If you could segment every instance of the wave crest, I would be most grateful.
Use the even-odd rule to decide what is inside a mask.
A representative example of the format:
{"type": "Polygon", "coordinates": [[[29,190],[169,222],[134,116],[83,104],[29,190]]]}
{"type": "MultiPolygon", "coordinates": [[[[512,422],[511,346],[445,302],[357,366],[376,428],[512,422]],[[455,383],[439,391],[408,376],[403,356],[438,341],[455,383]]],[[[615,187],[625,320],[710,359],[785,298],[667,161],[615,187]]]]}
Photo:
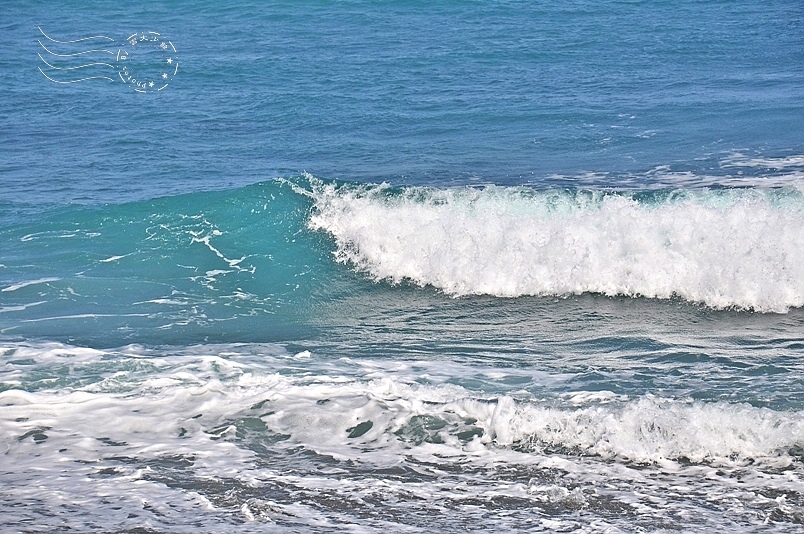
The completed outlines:
{"type": "Polygon", "coordinates": [[[432,286],[454,296],[484,294],[506,297],[592,293],[659,298],[680,297],[716,308],[737,308],[779,313],[804,304],[804,192],[798,187],[767,189],[712,189],[647,192],[613,192],[562,189],[542,191],[519,187],[503,187],[438,189],[417,187],[394,189],[387,185],[342,185],[314,182],[312,195],[316,204],[308,226],[334,236],[337,260],[352,265],[376,279],[432,286]]]}

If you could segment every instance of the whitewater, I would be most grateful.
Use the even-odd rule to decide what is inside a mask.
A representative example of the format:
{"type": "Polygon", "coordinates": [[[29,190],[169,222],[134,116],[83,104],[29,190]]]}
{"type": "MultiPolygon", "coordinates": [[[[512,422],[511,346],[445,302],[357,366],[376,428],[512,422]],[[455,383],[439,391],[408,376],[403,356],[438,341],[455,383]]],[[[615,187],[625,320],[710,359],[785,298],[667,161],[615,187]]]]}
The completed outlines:
{"type": "Polygon", "coordinates": [[[800,0],[766,2],[501,0],[427,3],[410,0],[287,3],[274,1],[129,3],[38,3],[4,0],[0,14],[0,486],[0,532],[231,533],[561,532],[590,533],[800,533],[804,520],[804,13],[800,0]]]}
{"type": "Polygon", "coordinates": [[[444,509],[495,528],[610,531],[624,518],[641,529],[705,528],[800,521],[802,414],[722,401],[708,402],[599,391],[545,394],[544,384],[570,381],[570,376],[544,374],[536,380],[528,366],[504,370],[496,366],[412,360],[321,360],[311,352],[290,353],[276,345],[203,346],[154,351],[132,346],[113,351],[99,351],[49,344],[6,347],[7,366],[18,386],[0,393],[6,455],[5,521],[37,528],[134,528],[145,519],[152,528],[261,530],[267,528],[371,531],[384,528],[406,531],[453,525],[444,509]],[[13,490],[31,472],[37,473],[37,484],[13,490]],[[65,383],[58,390],[44,375],[56,374],[65,383]],[[500,393],[478,394],[478,381],[500,393]],[[51,468],[40,459],[54,458],[51,468]]]}
{"type": "Polygon", "coordinates": [[[800,186],[777,189],[676,190],[664,192],[611,193],[591,190],[536,190],[521,188],[448,189],[418,188],[394,191],[388,186],[341,187],[317,184],[314,193],[316,213],[309,222],[310,228],[329,232],[337,242],[336,258],[370,274],[374,279],[430,285],[453,295],[484,294],[507,297],[593,293],[660,298],[676,296],[718,308],[730,307],[779,312],[804,305],[804,239],[800,230],[804,222],[804,198],[800,186]]]}

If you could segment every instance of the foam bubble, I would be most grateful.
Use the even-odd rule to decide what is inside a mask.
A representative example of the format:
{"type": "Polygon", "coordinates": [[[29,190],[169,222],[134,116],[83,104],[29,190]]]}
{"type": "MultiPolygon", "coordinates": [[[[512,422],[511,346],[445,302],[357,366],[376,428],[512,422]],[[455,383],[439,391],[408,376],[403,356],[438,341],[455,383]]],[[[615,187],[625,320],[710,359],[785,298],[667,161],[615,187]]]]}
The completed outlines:
{"type": "Polygon", "coordinates": [[[396,191],[387,186],[342,186],[319,184],[314,186],[315,211],[309,221],[310,228],[329,232],[337,242],[336,258],[380,280],[433,286],[453,295],[486,294],[503,297],[592,293],[660,298],[680,297],[716,308],[742,308],[765,312],[781,312],[804,305],[804,193],[796,188],[707,190],[640,193],[608,193],[600,191],[531,190],[525,188],[445,189],[411,188],[396,191]]]}

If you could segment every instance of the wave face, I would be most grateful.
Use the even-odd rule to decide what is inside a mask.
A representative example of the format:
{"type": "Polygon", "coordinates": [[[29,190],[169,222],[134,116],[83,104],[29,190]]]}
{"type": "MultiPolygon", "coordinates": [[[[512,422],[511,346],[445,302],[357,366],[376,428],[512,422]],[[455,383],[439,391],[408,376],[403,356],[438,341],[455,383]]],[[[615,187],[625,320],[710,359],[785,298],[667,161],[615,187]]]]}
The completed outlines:
{"type": "MultiPolygon", "coordinates": [[[[804,305],[804,194],[799,187],[610,192],[591,189],[504,187],[393,188],[385,185],[325,182],[309,177],[270,181],[228,191],[206,192],[94,208],[70,206],[41,217],[13,221],[0,228],[0,333],[111,347],[133,342],[190,343],[197,340],[275,342],[298,338],[310,325],[360,324],[360,314],[381,302],[393,321],[393,309],[448,307],[443,296],[483,296],[485,305],[521,317],[549,304],[497,297],[595,295],[639,297],[642,308],[672,297],[704,305],[709,310],[732,308],[782,313],[804,305]],[[417,290],[417,286],[433,287],[439,291],[417,290]]],[[[462,315],[472,302],[454,302],[462,315]]]]}
{"type": "Polygon", "coordinates": [[[538,190],[520,187],[502,187],[441,189],[420,187],[396,189],[386,185],[343,185],[319,183],[312,188],[316,206],[308,227],[330,233],[338,244],[334,256],[377,279],[434,287],[456,296],[485,294],[502,297],[558,295],[589,293],[660,298],[679,297],[715,308],[736,308],[779,313],[804,304],[804,194],[801,187],[679,190],[643,192],[614,192],[564,189],[538,190]]]}
{"type": "Polygon", "coordinates": [[[100,337],[106,347],[132,341],[162,343],[188,342],[212,336],[218,339],[253,339],[258,331],[263,339],[284,339],[300,334],[308,320],[309,301],[323,286],[335,297],[338,266],[326,255],[326,238],[306,231],[304,227],[311,200],[294,192],[287,183],[272,181],[227,191],[203,192],[93,208],[69,206],[42,217],[0,227],[0,333],[61,339],[93,344],[100,337]]]}

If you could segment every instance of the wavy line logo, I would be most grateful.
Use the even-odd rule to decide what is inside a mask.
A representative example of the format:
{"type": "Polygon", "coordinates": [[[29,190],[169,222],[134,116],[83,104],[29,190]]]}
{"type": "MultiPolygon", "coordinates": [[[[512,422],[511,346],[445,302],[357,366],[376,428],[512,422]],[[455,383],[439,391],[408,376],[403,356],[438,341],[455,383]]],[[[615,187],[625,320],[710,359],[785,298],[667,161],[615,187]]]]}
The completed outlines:
{"type": "Polygon", "coordinates": [[[103,79],[113,83],[121,82],[136,91],[142,93],[162,91],[172,82],[178,71],[179,63],[178,53],[174,44],[159,33],[151,31],[131,34],[119,43],[109,36],[97,35],[71,40],[59,40],[51,37],[39,28],[42,37],[38,41],[42,50],[37,54],[43,65],[38,66],[41,74],[51,82],[59,84],[69,84],[98,79],[103,79]]]}

